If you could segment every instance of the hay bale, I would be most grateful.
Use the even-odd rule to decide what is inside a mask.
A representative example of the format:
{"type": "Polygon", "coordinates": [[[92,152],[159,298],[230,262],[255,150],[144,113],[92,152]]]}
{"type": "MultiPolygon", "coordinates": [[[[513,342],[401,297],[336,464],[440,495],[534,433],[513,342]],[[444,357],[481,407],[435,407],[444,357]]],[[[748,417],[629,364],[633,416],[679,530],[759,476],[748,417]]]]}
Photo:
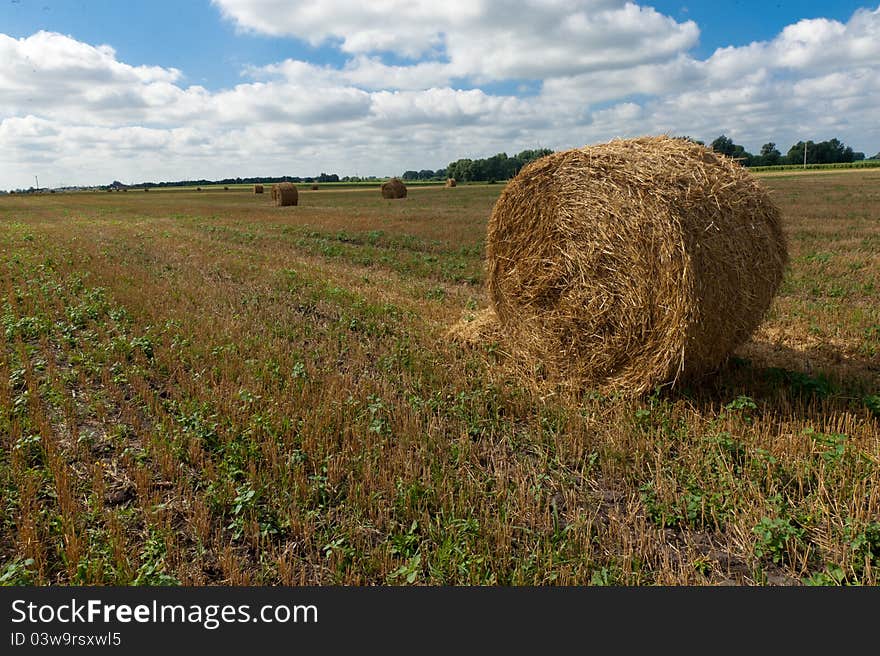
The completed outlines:
{"type": "Polygon", "coordinates": [[[445,187],[448,188],[456,187],[457,185],[456,180],[453,178],[447,178],[447,179],[445,183],[445,187]]]}
{"type": "Polygon", "coordinates": [[[397,178],[392,178],[381,185],[381,193],[383,198],[388,199],[399,199],[406,198],[407,194],[407,188],[401,180],[397,178]]]}
{"type": "Polygon", "coordinates": [[[311,190],[317,190],[319,189],[319,185],[317,184],[312,184],[311,186],[311,190]]]}
{"type": "Polygon", "coordinates": [[[202,190],[200,186],[197,186],[196,189],[197,192],[203,191],[202,190]]]}
{"type": "Polygon", "coordinates": [[[255,184],[253,189],[253,193],[256,194],[263,194],[264,192],[264,188],[262,184],[255,184]]]}
{"type": "Polygon", "coordinates": [[[271,193],[273,202],[275,206],[294,206],[298,204],[298,192],[296,186],[290,182],[282,182],[272,186],[271,193]]]}
{"type": "Polygon", "coordinates": [[[229,190],[229,186],[224,186],[224,191],[228,191],[229,190]]]}
{"type": "Polygon", "coordinates": [[[735,162],[696,143],[663,136],[623,140],[555,153],[527,165],[503,190],[492,211],[487,229],[487,274],[489,298],[508,352],[520,363],[527,362],[545,378],[603,389],[640,393],[716,370],[759,324],[779,286],[788,257],[779,212],[757,179],[735,162]]]}

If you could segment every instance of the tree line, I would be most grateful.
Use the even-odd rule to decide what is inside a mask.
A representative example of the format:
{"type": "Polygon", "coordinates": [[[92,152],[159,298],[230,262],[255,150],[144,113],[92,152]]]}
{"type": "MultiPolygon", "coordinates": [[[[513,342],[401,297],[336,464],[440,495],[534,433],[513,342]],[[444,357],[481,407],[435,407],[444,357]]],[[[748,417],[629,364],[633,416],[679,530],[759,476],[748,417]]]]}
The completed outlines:
{"type": "MultiPolygon", "coordinates": [[[[116,180],[108,186],[112,188],[135,187],[140,188],[144,187],[155,188],[186,186],[230,185],[239,184],[270,184],[283,182],[304,183],[316,183],[361,181],[361,178],[342,178],[337,174],[328,174],[323,172],[318,175],[306,177],[294,176],[279,176],[241,177],[212,180],[204,179],[161,182],[145,182],[127,185],[116,180]]],[[[377,180],[379,178],[371,178],[377,180]]]]}
{"type": "MultiPolygon", "coordinates": [[[[772,141],[762,146],[759,154],[752,154],[724,134],[710,142],[710,149],[737,160],[746,167],[758,166],[803,165],[806,154],[806,164],[826,164],[851,163],[866,160],[880,160],[880,152],[869,158],[836,138],[821,142],[799,141],[791,146],[784,155],[772,141]]],[[[476,159],[462,158],[448,164],[446,168],[437,169],[407,170],[400,177],[407,181],[455,179],[460,182],[491,182],[509,179],[516,175],[523,166],[539,158],[554,153],[550,148],[526,149],[511,157],[502,152],[487,158],[476,159]]],[[[184,180],[169,182],[145,182],[127,185],[117,181],[99,188],[164,187],[221,185],[286,182],[301,183],[358,182],[377,182],[383,179],[377,177],[342,176],[323,172],[315,176],[240,177],[217,180],[184,180]]],[[[686,136],[676,137],[704,145],[705,142],[686,136]]],[[[41,191],[33,188],[26,190],[16,190],[24,193],[41,191]]]]}
{"type": "MultiPolygon", "coordinates": [[[[723,134],[711,142],[710,147],[715,151],[737,160],[745,167],[803,164],[806,144],[806,164],[850,163],[865,160],[865,153],[856,151],[836,138],[821,142],[799,141],[791,146],[784,155],[772,141],[763,145],[759,154],[752,154],[723,134]]],[[[487,158],[478,159],[462,158],[448,164],[445,169],[408,170],[401,175],[402,179],[408,181],[453,178],[460,182],[508,180],[517,174],[522,167],[534,160],[554,152],[550,149],[543,148],[523,151],[511,157],[503,152],[487,158]]],[[[684,136],[680,138],[704,145],[703,141],[684,136]]],[[[867,159],[880,160],[880,152],[867,159]]]]}
{"type": "MultiPolygon", "coordinates": [[[[782,165],[850,163],[865,160],[865,153],[856,151],[836,138],[821,142],[807,141],[799,141],[791,146],[784,156],[773,141],[763,145],[759,154],[753,154],[745,150],[743,146],[734,143],[732,139],[722,134],[711,142],[710,146],[714,151],[736,159],[746,166],[771,166],[782,165]]],[[[880,159],[879,153],[870,159],[880,159]]],[[[704,142],[684,137],[701,144],[704,142]]]]}

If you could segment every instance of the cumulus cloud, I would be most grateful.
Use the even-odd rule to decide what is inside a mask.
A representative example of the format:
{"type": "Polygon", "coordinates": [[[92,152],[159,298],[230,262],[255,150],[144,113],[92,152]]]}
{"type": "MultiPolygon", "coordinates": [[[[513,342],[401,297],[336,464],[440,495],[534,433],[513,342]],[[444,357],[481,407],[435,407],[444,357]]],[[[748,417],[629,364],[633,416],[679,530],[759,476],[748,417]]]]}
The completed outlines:
{"type": "Polygon", "coordinates": [[[41,31],[27,38],[16,39],[0,34],[0,112],[0,117],[30,113],[68,119],[74,115],[95,124],[110,125],[128,121],[133,124],[147,121],[169,123],[186,120],[195,114],[208,94],[202,87],[181,88],[177,84],[181,77],[180,70],[155,66],[132,66],[117,60],[115,51],[107,45],[93,46],[60,34],[41,31]]]}
{"type": "Polygon", "coordinates": [[[721,48],[703,60],[689,54],[699,30],[691,23],[678,23],[652,9],[618,1],[535,0],[528,2],[473,0],[466,3],[301,1],[294,13],[269,0],[214,0],[225,16],[241,28],[334,44],[349,56],[338,66],[291,59],[243,70],[245,80],[231,88],[213,91],[185,84],[180,69],[126,64],[110,46],[83,43],[65,35],[43,32],[21,39],[0,36],[0,189],[30,185],[36,172],[42,181],[93,184],[119,179],[130,182],[257,175],[310,175],[322,171],[353,175],[389,175],[411,168],[438,168],[459,157],[478,157],[536,147],[565,148],[621,137],[660,133],[685,134],[708,141],[723,132],[754,152],[771,139],[782,149],[800,139],[839,138],[871,155],[880,148],[880,128],[874,114],[880,100],[880,9],[856,11],[847,22],[811,18],[787,26],[772,40],[721,48]],[[529,79],[537,79],[522,96],[515,89],[529,79]]]}
{"type": "Polygon", "coordinates": [[[619,68],[673,56],[695,44],[700,33],[694,21],[679,23],[651,8],[620,0],[452,0],[384,0],[380,2],[356,2],[349,0],[213,0],[227,18],[243,29],[279,36],[292,36],[316,45],[330,42],[351,55],[389,53],[413,59],[421,58],[448,63],[457,77],[471,77],[481,82],[515,78],[530,79],[602,69],[619,68]]]}

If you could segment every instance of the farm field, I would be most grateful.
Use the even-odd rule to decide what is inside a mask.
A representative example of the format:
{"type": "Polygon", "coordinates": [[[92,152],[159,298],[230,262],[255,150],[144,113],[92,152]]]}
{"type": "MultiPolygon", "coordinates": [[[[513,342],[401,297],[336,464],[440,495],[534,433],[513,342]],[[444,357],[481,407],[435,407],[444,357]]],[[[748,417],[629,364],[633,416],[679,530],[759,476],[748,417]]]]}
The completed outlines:
{"type": "Polygon", "coordinates": [[[383,201],[377,188],[312,191],[303,183],[297,207],[277,207],[248,189],[0,196],[0,580],[7,584],[47,585],[718,585],[878,585],[880,573],[880,170],[760,177],[782,209],[792,263],[766,321],[724,370],[702,384],[634,399],[530,388],[509,375],[494,344],[470,351],[447,340],[446,329],[486,307],[483,263],[486,220],[503,185],[410,188],[407,200],[383,201]]]}

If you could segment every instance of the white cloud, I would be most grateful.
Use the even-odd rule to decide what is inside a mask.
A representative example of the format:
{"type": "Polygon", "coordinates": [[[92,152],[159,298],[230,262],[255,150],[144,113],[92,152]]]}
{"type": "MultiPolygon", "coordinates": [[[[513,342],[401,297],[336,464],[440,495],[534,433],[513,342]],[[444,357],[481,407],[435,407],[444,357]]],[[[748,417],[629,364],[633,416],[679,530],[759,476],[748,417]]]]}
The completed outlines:
{"type": "Polygon", "coordinates": [[[251,67],[246,70],[247,74],[256,79],[283,79],[292,84],[310,87],[324,87],[329,84],[344,86],[349,85],[368,90],[412,90],[448,86],[456,74],[451,64],[440,62],[421,62],[409,65],[386,65],[378,58],[359,55],[349,60],[341,69],[328,66],[318,66],[302,61],[289,59],[282,62],[262,67],[251,67]]]}
{"type": "Polygon", "coordinates": [[[113,49],[107,45],[92,46],[60,34],[41,31],[27,38],[15,39],[0,33],[0,117],[31,113],[45,117],[56,117],[69,120],[73,116],[99,125],[135,124],[147,121],[170,124],[191,118],[209,94],[201,87],[180,88],[177,84],[181,77],[180,71],[156,66],[132,66],[117,60],[113,49]]]}
{"type": "Polygon", "coordinates": [[[158,180],[336,172],[342,175],[388,175],[410,168],[436,168],[460,157],[479,157],[540,146],[565,148],[639,134],[686,134],[709,141],[723,132],[754,152],[771,139],[783,150],[798,140],[838,138],[870,155],[880,150],[880,127],[875,116],[880,100],[880,9],[858,11],[845,23],[820,18],[787,25],[773,40],[719,49],[704,60],[688,53],[697,27],[675,22],[651,9],[615,2],[472,0],[464,8],[453,3],[378,3],[300,2],[293,21],[269,2],[216,0],[243,28],[299,35],[312,29],[311,40],[335,42],[354,54],[338,67],[288,59],[268,66],[247,68],[245,82],[219,92],[184,84],[179,69],[126,64],[110,46],[85,44],[62,34],[39,32],[23,40],[0,35],[0,189],[31,185],[35,172],[46,184],[158,180]],[[427,59],[389,65],[379,51],[387,48],[427,59]],[[514,89],[532,75],[540,78],[527,95],[517,96],[514,89]],[[321,21],[331,9],[340,15],[329,33],[321,21]]]}
{"type": "Polygon", "coordinates": [[[535,79],[592,70],[615,69],[670,57],[696,43],[699,31],[694,22],[679,23],[651,8],[620,0],[387,0],[368,2],[345,0],[213,0],[227,18],[235,22],[240,28],[278,36],[293,36],[315,45],[334,42],[344,52],[357,56],[388,52],[404,57],[449,63],[453,75],[483,81],[517,78],[535,79]]]}

